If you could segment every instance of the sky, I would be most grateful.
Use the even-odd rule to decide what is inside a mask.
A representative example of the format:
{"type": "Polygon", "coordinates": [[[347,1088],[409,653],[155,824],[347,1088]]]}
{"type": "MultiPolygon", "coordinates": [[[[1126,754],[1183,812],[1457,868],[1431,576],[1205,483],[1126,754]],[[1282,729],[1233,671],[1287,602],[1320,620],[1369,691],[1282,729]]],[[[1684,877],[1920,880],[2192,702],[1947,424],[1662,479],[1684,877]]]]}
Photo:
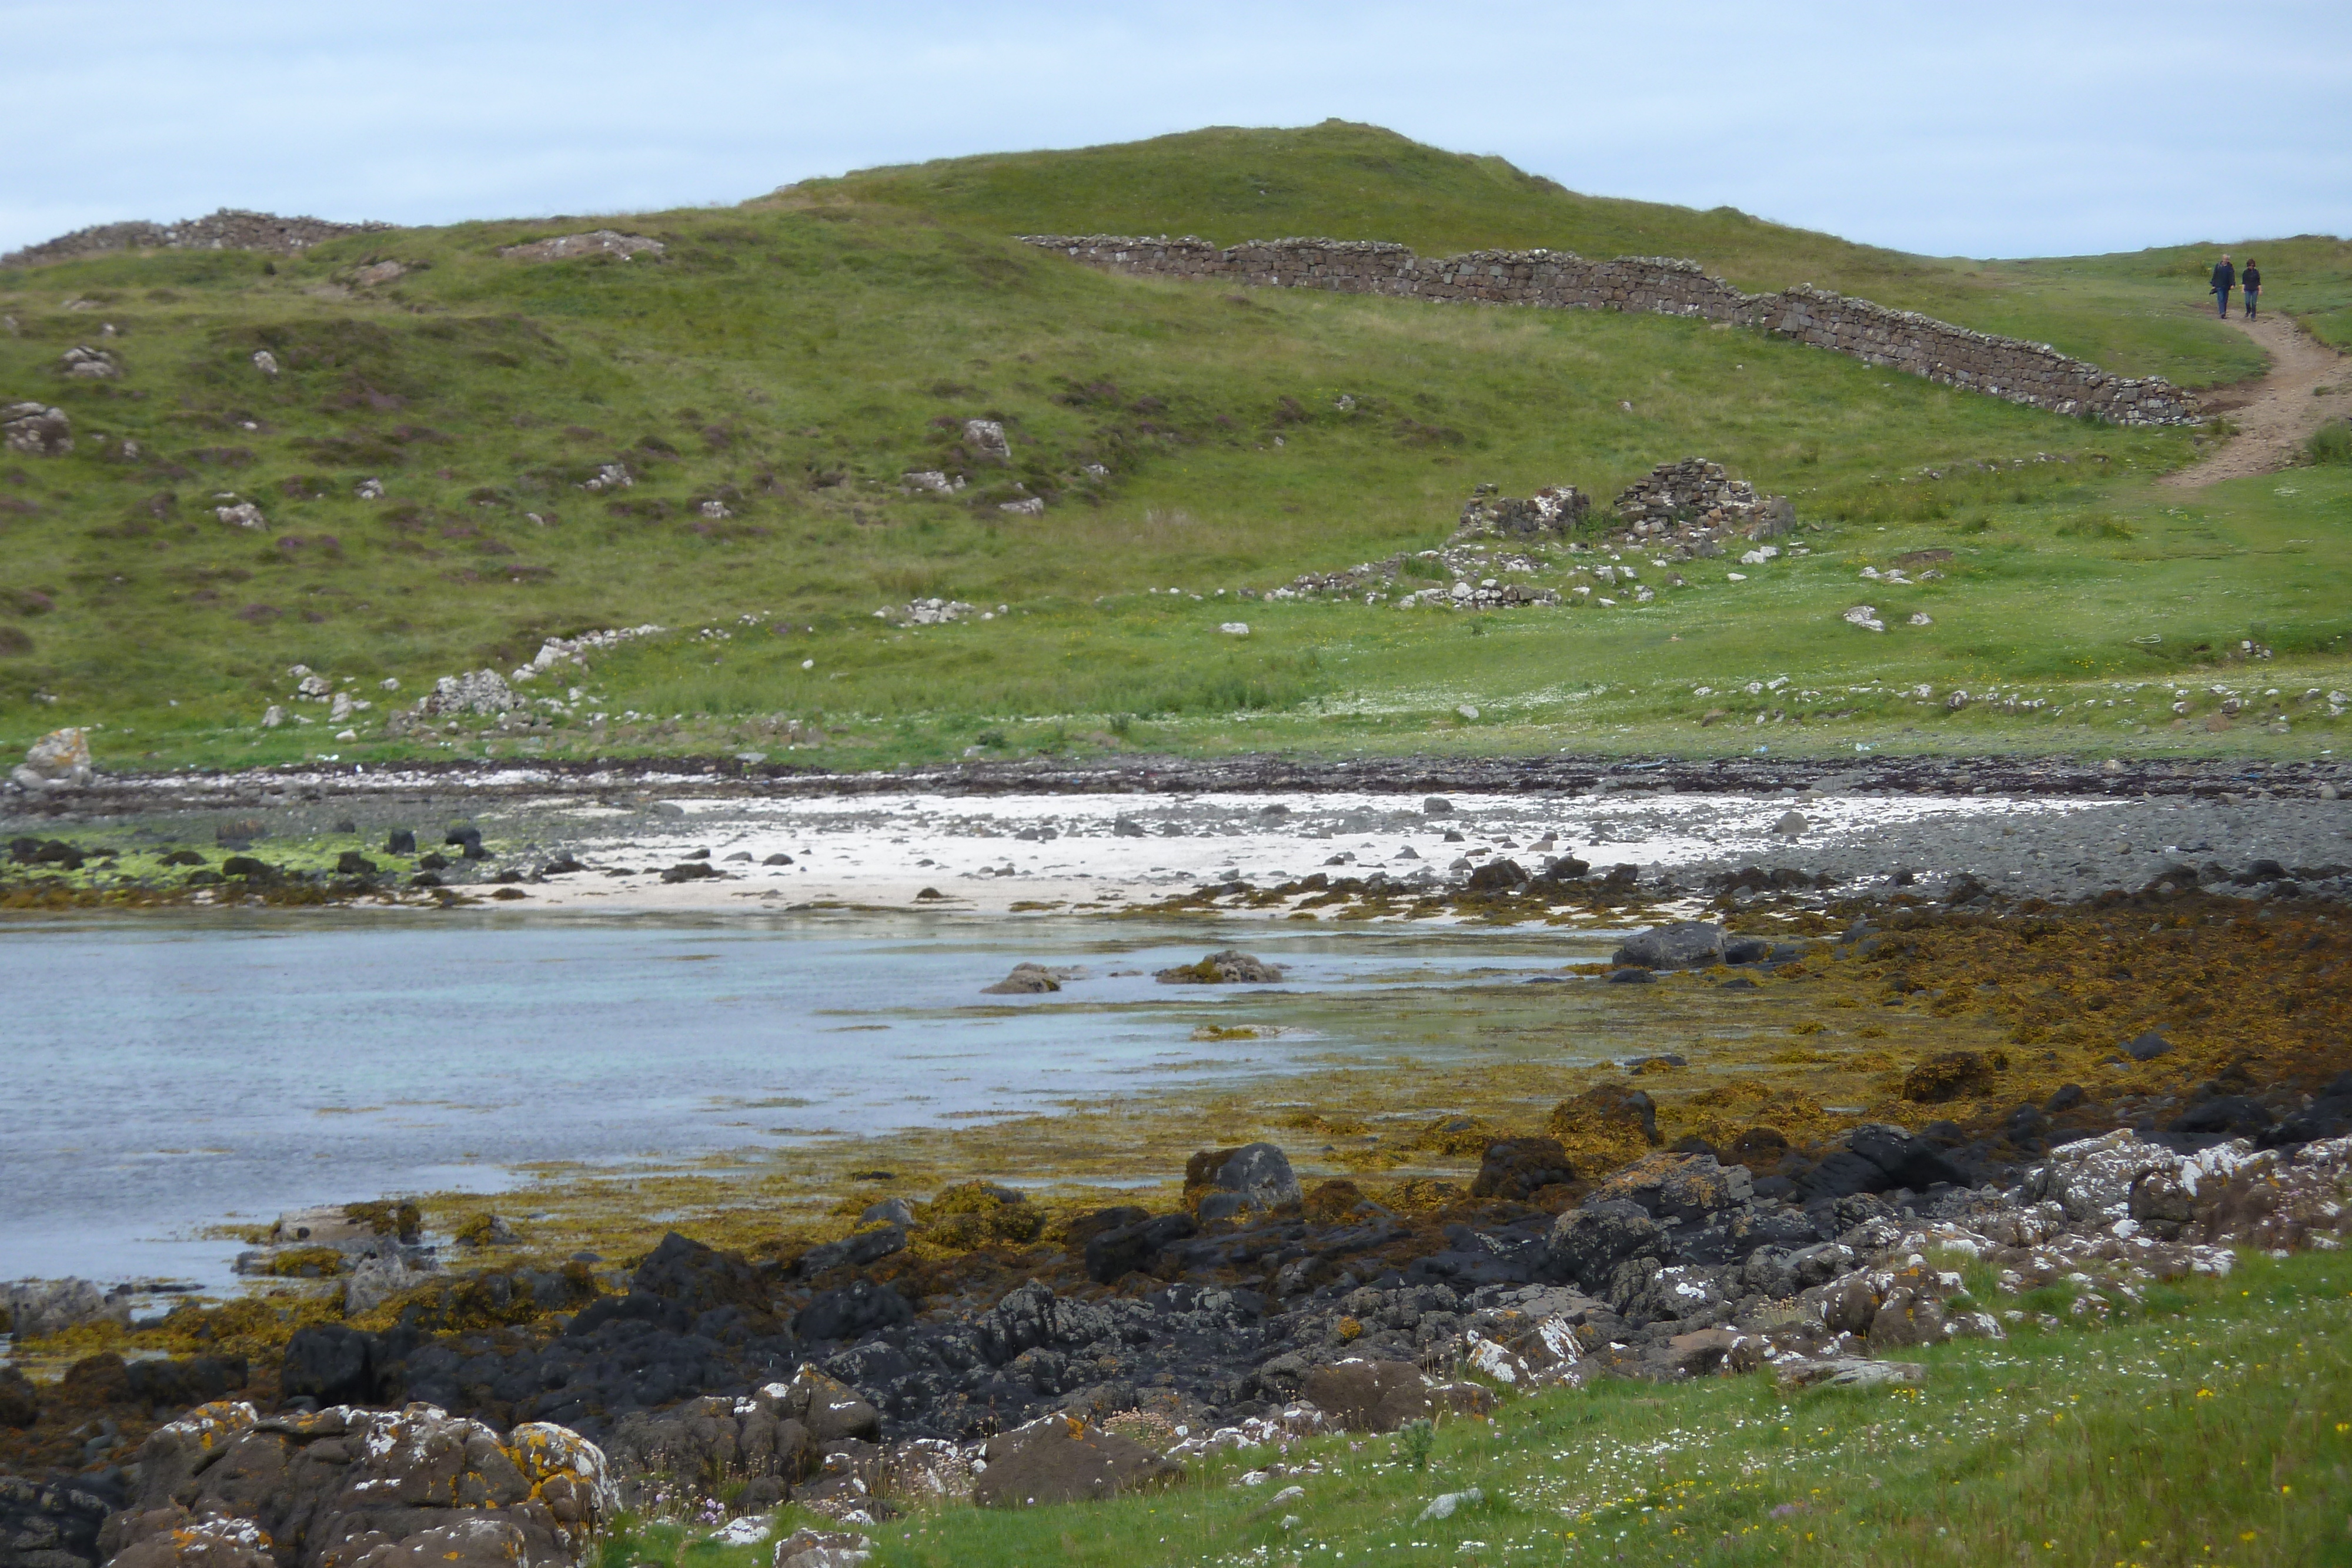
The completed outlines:
{"type": "Polygon", "coordinates": [[[1453,151],[1495,154],[1583,193],[1716,206],[1914,252],[1979,256],[2082,254],[2309,233],[2352,235],[2352,0],[1937,0],[1932,4],[1733,4],[1706,0],[1249,4],[787,4],[495,0],[360,5],[346,0],[0,0],[0,89],[13,147],[0,186],[0,251],[95,223],[195,216],[223,206],[411,225],[733,203],[806,177],[966,153],[1114,142],[1210,125],[1304,125],[1333,117],[1375,123],[1453,151]]]}

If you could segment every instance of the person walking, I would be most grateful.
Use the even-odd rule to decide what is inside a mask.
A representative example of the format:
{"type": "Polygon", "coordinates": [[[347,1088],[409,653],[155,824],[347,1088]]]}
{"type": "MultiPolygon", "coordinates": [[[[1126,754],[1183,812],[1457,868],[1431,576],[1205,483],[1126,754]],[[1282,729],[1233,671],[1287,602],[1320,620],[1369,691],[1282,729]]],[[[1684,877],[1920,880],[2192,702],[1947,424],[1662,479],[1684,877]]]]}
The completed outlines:
{"type": "Polygon", "coordinates": [[[2229,256],[2225,253],[2211,273],[2210,290],[2216,297],[2219,316],[2224,319],[2227,316],[2230,293],[2236,281],[2236,274],[2229,256]]]}
{"type": "Polygon", "coordinates": [[[2261,276],[2254,258],[2250,258],[2239,278],[2242,290],[2243,315],[2248,319],[2255,319],[2261,282],[2261,276]]]}

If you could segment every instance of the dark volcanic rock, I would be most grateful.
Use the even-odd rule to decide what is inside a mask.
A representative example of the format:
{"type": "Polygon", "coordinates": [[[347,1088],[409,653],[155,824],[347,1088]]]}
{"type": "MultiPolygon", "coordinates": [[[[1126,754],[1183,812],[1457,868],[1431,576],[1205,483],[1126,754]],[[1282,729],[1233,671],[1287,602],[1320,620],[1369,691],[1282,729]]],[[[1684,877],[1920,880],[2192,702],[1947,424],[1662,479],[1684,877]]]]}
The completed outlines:
{"type": "Polygon", "coordinates": [[[117,1488],[89,1477],[41,1482],[0,1474],[0,1568],[93,1568],[104,1559],[98,1542],[108,1516],[122,1503],[117,1488]]]}
{"type": "Polygon", "coordinates": [[[1725,934],[1721,925],[1700,922],[1685,922],[1659,926],[1635,935],[1622,945],[1611,960],[1613,966],[1659,969],[1672,969],[1706,967],[1724,960],[1725,934]]]}

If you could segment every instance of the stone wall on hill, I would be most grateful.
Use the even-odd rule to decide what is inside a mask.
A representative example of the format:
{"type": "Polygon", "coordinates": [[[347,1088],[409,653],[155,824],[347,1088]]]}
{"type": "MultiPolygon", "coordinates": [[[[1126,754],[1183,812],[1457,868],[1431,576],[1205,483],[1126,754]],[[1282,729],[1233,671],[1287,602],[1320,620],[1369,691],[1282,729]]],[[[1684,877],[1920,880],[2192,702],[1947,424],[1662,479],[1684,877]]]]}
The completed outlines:
{"type": "Polygon", "coordinates": [[[125,250],[155,249],[243,250],[290,256],[323,241],[354,234],[389,230],[395,225],[381,223],[340,224],[306,216],[288,216],[224,208],[210,215],[169,225],[132,222],[91,226],[0,256],[0,267],[26,267],[125,250]]]}
{"type": "Polygon", "coordinates": [[[1636,311],[1690,317],[1750,327],[1952,385],[2066,414],[2095,413],[2127,425],[2186,423],[2201,417],[2196,397],[2159,378],[2126,379],[2041,344],[1984,333],[1804,285],[1769,294],[1748,295],[1687,260],[1631,256],[1594,262],[1565,251],[1480,251],[1443,258],[1424,258],[1399,244],[1311,238],[1257,241],[1223,249],[1196,237],[1023,235],[1023,241],[1114,273],[1271,287],[1307,287],[1433,301],[1636,311]]]}

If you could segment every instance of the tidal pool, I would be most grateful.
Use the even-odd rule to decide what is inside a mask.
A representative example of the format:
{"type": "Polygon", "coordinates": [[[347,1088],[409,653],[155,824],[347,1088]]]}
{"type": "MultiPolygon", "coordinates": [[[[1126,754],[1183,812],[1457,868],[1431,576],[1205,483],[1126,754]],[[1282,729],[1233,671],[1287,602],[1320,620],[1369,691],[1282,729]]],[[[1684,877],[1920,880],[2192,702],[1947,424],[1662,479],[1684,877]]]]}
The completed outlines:
{"type": "Polygon", "coordinates": [[[220,1289],[239,1243],[212,1233],[226,1223],[262,1224],[285,1208],[425,1190],[506,1190],[539,1164],[652,1168],[719,1152],[1113,1102],[1177,1080],[1297,1071],[1339,1049],[1363,1008],[1318,1009],[1314,1026],[1269,1038],[1202,1042],[1194,1031],[1225,1015],[1280,1013],[1267,988],[1163,987],[1150,972],[1236,943],[1291,968],[1281,992],[1329,1000],[1574,972],[1603,959],[1620,934],[1384,927],[1345,930],[932,916],[529,917],[507,914],[326,914],[25,922],[5,927],[13,987],[5,1053],[16,1111],[0,1155],[0,1277],[168,1278],[220,1289]],[[1088,977],[1043,997],[987,997],[981,992],[1019,961],[1083,967],[1088,977]]]}

